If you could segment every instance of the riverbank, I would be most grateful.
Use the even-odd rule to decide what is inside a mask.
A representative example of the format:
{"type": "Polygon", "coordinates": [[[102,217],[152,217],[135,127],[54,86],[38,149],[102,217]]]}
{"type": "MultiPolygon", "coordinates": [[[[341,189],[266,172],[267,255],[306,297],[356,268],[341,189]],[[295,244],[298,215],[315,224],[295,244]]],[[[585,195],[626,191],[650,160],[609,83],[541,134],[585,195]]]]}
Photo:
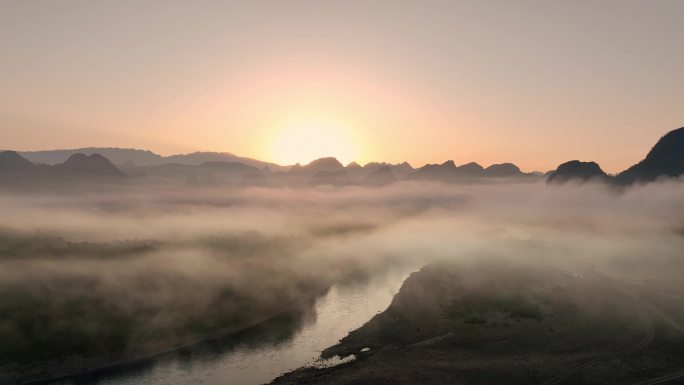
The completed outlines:
{"type": "Polygon", "coordinates": [[[660,295],[647,285],[628,284],[593,271],[562,271],[550,267],[521,265],[490,261],[467,264],[442,264],[428,266],[408,278],[388,309],[322,353],[322,357],[355,355],[356,359],[347,364],[325,369],[303,368],[279,377],[272,384],[502,384],[556,384],[560,383],[603,384],[637,383],[681,370],[681,358],[684,353],[684,334],[653,310],[655,303],[675,324],[684,318],[677,298],[660,295]]]}
{"type": "Polygon", "coordinates": [[[115,384],[178,385],[191,383],[249,385],[262,384],[298,367],[314,363],[323,349],[336,342],[350,331],[362,326],[369,318],[387,308],[393,297],[411,270],[402,267],[374,275],[366,279],[357,279],[333,285],[325,294],[317,297],[311,307],[305,304],[298,310],[280,315],[242,331],[137,360],[132,360],[65,377],[36,382],[36,384],[64,385],[69,384],[115,384]]]}
{"type": "Polygon", "coordinates": [[[60,382],[75,377],[86,377],[108,372],[119,371],[149,363],[164,357],[199,348],[205,345],[210,344],[264,327],[271,329],[288,329],[294,331],[311,310],[315,302],[316,297],[323,295],[329,289],[325,289],[318,292],[310,298],[292,304],[281,309],[239,325],[234,325],[200,337],[179,339],[164,345],[150,346],[144,351],[139,351],[134,354],[113,356],[73,357],[66,357],[62,359],[32,363],[28,365],[13,364],[0,366],[0,384],[40,385],[60,382]]]}

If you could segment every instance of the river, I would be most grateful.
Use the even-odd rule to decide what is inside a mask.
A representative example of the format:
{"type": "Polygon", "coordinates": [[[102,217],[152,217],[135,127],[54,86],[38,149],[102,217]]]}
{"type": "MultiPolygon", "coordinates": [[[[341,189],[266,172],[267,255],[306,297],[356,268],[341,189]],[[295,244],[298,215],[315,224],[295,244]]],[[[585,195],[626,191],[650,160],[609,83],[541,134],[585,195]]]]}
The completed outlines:
{"type": "Polygon", "coordinates": [[[83,375],[52,383],[51,385],[96,384],[101,385],[179,385],[184,384],[225,385],[250,385],[267,383],[284,373],[303,366],[335,364],[335,361],[323,362],[318,360],[321,351],[335,344],[349,332],[360,327],[372,317],[386,309],[410,271],[396,269],[375,276],[366,281],[335,285],[324,295],[318,298],[307,313],[283,316],[265,323],[240,334],[162,356],[156,359],[95,374],[83,375]]]}

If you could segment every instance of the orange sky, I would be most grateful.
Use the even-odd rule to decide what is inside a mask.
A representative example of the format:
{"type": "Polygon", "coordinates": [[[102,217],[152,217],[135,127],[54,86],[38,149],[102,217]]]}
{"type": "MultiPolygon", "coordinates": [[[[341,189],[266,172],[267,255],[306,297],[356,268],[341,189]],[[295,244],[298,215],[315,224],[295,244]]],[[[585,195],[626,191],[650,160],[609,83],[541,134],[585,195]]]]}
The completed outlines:
{"type": "Polygon", "coordinates": [[[58,1],[5,2],[0,8],[0,147],[19,150],[105,146],[146,148],[163,154],[201,150],[224,151],[282,163],[305,162],[327,154],[343,161],[408,161],[417,166],[452,159],[457,163],[476,161],[484,165],[511,160],[526,170],[548,170],[569,159],[596,160],[609,172],[616,172],[639,160],[664,132],[684,125],[683,23],[684,3],[678,0],[577,2],[337,1],[255,1],[237,5],[219,1],[135,1],[99,2],[62,0],[58,1]]]}

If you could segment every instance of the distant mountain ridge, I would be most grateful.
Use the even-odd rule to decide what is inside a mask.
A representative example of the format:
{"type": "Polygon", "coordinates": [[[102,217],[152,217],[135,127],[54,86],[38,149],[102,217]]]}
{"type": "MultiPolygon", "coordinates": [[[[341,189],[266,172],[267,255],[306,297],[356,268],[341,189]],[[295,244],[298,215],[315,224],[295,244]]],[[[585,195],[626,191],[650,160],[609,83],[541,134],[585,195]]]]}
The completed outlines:
{"type": "MultiPolygon", "coordinates": [[[[235,162],[262,169],[266,168],[271,171],[289,171],[313,175],[322,171],[336,171],[345,169],[354,180],[361,180],[371,173],[387,165],[398,179],[403,179],[417,171],[407,162],[394,164],[383,162],[371,162],[362,166],[353,161],[345,167],[337,159],[330,157],[317,159],[305,165],[297,164],[290,166],[284,166],[251,158],[238,156],[228,152],[198,152],[165,156],[160,155],[148,150],[128,148],[104,147],[84,147],[86,148],[52,150],[24,151],[16,152],[30,162],[49,165],[55,165],[67,161],[69,157],[75,154],[93,155],[98,154],[110,160],[113,164],[127,168],[154,166],[172,163],[191,166],[198,166],[208,162],[235,162]]],[[[477,163],[472,162],[458,167],[456,173],[462,176],[514,176],[522,174],[517,166],[510,163],[492,165],[485,169],[477,163]]],[[[425,168],[424,173],[435,165],[426,165],[417,170],[425,168]]],[[[452,160],[442,165],[454,164],[452,160]]]]}
{"type": "Polygon", "coordinates": [[[363,180],[363,185],[377,186],[381,186],[393,183],[399,180],[398,179],[390,166],[386,165],[378,168],[369,173],[363,180]]]}
{"type": "Polygon", "coordinates": [[[5,151],[0,153],[0,174],[11,175],[20,174],[34,171],[36,169],[36,165],[35,165],[14,151],[5,151]]]}
{"type": "Polygon", "coordinates": [[[123,148],[97,147],[87,147],[85,148],[49,150],[31,151],[18,151],[18,154],[32,162],[42,164],[53,165],[65,162],[71,155],[78,154],[91,155],[96,153],[108,159],[115,164],[123,164],[127,162],[131,162],[137,165],[148,165],[152,164],[163,163],[163,157],[151,151],[146,150],[123,148]]]}
{"type": "Polygon", "coordinates": [[[100,178],[120,178],[126,175],[106,158],[98,154],[84,155],[86,154],[73,154],[65,162],[54,165],[39,164],[33,163],[23,157],[19,153],[12,151],[0,152],[0,176],[4,182],[31,181],[38,181],[42,179],[69,179],[77,177],[100,178]]]}
{"type": "MultiPolygon", "coordinates": [[[[493,164],[485,168],[478,163],[472,162],[457,166],[452,159],[440,164],[427,164],[416,169],[406,162],[395,164],[380,162],[372,162],[362,165],[352,162],[345,166],[333,157],[319,158],[305,165],[284,166],[223,152],[201,152],[164,156],[145,150],[133,149],[88,147],[83,149],[18,152],[14,151],[0,151],[0,182],[6,182],[83,177],[88,178],[121,178],[127,175],[164,180],[183,180],[188,184],[243,183],[252,183],[276,185],[365,185],[380,186],[402,180],[424,180],[450,182],[477,180],[484,178],[541,178],[544,174],[523,172],[514,163],[493,164]]],[[[656,143],[643,160],[614,176],[606,174],[597,163],[575,160],[563,163],[553,171],[546,174],[548,183],[562,183],[570,181],[600,181],[618,185],[628,185],[641,182],[648,182],[664,177],[678,177],[684,174],[684,127],[669,132],[656,143]]]]}
{"type": "MultiPolygon", "coordinates": [[[[142,183],[165,183],[208,186],[226,184],[236,185],[309,186],[331,185],[338,186],[358,185],[373,186],[382,186],[403,180],[429,180],[451,182],[465,179],[515,177],[533,175],[523,173],[513,164],[492,165],[486,169],[476,163],[470,163],[457,167],[452,160],[439,165],[427,165],[416,170],[406,162],[395,164],[372,162],[362,166],[354,162],[345,166],[333,157],[321,158],[304,165],[297,164],[286,170],[273,171],[267,166],[260,168],[238,162],[212,160],[194,164],[207,158],[216,159],[215,153],[197,153],[191,158],[184,156],[157,158],[153,153],[140,150],[132,150],[133,154],[160,159],[179,161],[184,159],[191,161],[191,165],[175,162],[139,166],[129,158],[117,167],[107,158],[98,153],[88,154],[80,153],[72,154],[63,162],[51,165],[32,162],[15,151],[0,152],[0,180],[9,185],[16,183],[25,184],[30,180],[32,184],[57,181],[93,180],[114,180],[129,176],[142,183]]],[[[60,157],[67,152],[59,152],[60,157]]]]}
{"type": "Polygon", "coordinates": [[[131,176],[144,183],[163,183],[197,185],[243,184],[279,186],[330,185],[357,185],[380,186],[404,180],[425,180],[447,182],[475,181],[481,178],[503,178],[540,177],[534,173],[525,173],[512,163],[493,164],[486,168],[475,162],[468,163],[458,166],[450,160],[440,164],[429,164],[416,169],[407,162],[397,163],[371,162],[361,165],[352,161],[346,166],[333,157],[320,158],[303,165],[299,163],[291,166],[285,166],[244,157],[240,157],[228,152],[200,152],[163,156],[148,150],[106,147],[88,147],[80,149],[16,152],[12,151],[0,152],[0,174],[11,175],[21,178],[49,177],[92,176],[110,177],[131,176]]]}
{"type": "Polygon", "coordinates": [[[358,181],[363,181],[371,174],[385,167],[388,167],[396,178],[398,180],[405,179],[416,170],[407,162],[405,162],[394,164],[383,162],[369,162],[362,166],[355,162],[352,162],[346,166],[346,169],[352,178],[358,181]]]}
{"type": "Polygon", "coordinates": [[[505,177],[512,176],[517,176],[523,174],[519,167],[514,164],[510,163],[504,163],[500,164],[494,164],[484,169],[484,172],[491,176],[505,177]]]}
{"type": "Polygon", "coordinates": [[[654,180],[662,176],[673,177],[677,177],[684,174],[684,126],[666,134],[656,143],[643,160],[617,175],[616,180],[620,183],[648,182],[654,180]]]}
{"type": "Polygon", "coordinates": [[[411,178],[419,180],[431,180],[454,181],[467,179],[488,178],[515,178],[536,177],[535,173],[524,173],[515,165],[511,163],[494,164],[486,168],[477,163],[473,162],[458,166],[451,159],[441,164],[429,164],[417,169],[411,178]]]}
{"type": "Polygon", "coordinates": [[[548,182],[553,183],[562,183],[571,180],[577,180],[586,181],[591,180],[604,181],[608,179],[609,177],[600,167],[596,162],[584,162],[576,160],[573,160],[562,164],[548,176],[548,182]]]}
{"type": "Polygon", "coordinates": [[[337,172],[345,168],[336,158],[332,157],[327,157],[314,160],[307,164],[303,166],[298,163],[289,169],[289,173],[294,174],[312,176],[323,172],[330,173],[337,172]]]}
{"type": "Polygon", "coordinates": [[[52,170],[58,173],[68,175],[86,175],[97,176],[120,177],[125,175],[112,162],[105,157],[99,154],[95,154],[87,155],[78,153],[72,155],[63,163],[52,166],[52,170]]]}
{"type": "Polygon", "coordinates": [[[650,182],[662,177],[681,177],[684,173],[684,126],[671,131],[661,137],[648,153],[644,159],[626,170],[614,176],[607,175],[596,162],[589,162],[571,161],[562,164],[553,172],[549,176],[547,180],[550,183],[561,183],[574,180],[578,181],[597,180],[619,185],[630,185],[636,183],[650,182]]]}
{"type": "MultiPolygon", "coordinates": [[[[230,172],[237,174],[263,177],[272,174],[281,180],[296,176],[301,180],[315,177],[319,182],[328,181],[338,183],[383,184],[395,180],[416,180],[457,181],[482,178],[506,178],[541,177],[540,173],[524,173],[513,163],[492,164],[486,168],[477,163],[471,162],[458,166],[451,160],[438,164],[427,164],[416,169],[406,162],[395,164],[373,161],[362,166],[354,161],[345,166],[333,157],[321,158],[304,165],[285,166],[236,155],[226,152],[200,152],[163,156],[148,150],[106,147],[88,147],[79,149],[16,152],[12,151],[0,152],[0,175],[19,177],[26,175],[82,175],[123,176],[121,169],[130,174],[137,175],[148,173],[158,175],[188,175],[198,171],[209,175],[213,172],[223,173],[230,172]]],[[[553,171],[546,174],[548,183],[561,183],[574,180],[598,180],[620,185],[627,185],[640,182],[649,182],[662,177],[678,177],[684,174],[684,126],[667,133],[656,143],[643,160],[614,176],[606,174],[597,163],[576,160],[563,163],[553,171]]]]}
{"type": "Polygon", "coordinates": [[[175,163],[195,166],[204,163],[213,161],[236,162],[259,168],[268,167],[272,170],[284,170],[289,167],[245,157],[238,156],[228,152],[198,152],[165,156],[160,155],[148,150],[125,148],[103,147],[87,147],[85,148],[54,150],[28,151],[18,152],[18,154],[32,162],[53,165],[65,162],[71,156],[79,153],[87,155],[98,154],[108,159],[113,163],[117,165],[132,163],[138,166],[150,166],[168,163],[175,163]]]}

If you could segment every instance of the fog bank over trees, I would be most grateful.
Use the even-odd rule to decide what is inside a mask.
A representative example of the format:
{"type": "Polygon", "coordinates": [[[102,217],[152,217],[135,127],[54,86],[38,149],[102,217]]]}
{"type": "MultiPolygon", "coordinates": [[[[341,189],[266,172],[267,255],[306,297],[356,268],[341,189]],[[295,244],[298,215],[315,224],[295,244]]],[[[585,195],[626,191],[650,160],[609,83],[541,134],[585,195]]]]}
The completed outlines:
{"type": "Polygon", "coordinates": [[[419,267],[433,261],[490,258],[514,259],[519,264],[540,264],[570,270],[578,266],[590,266],[607,273],[628,277],[660,275],[684,261],[684,184],[674,181],[632,187],[620,193],[601,184],[551,186],[541,183],[458,185],[405,182],[377,188],[254,188],[214,189],[182,188],[171,191],[142,188],[109,194],[1,194],[0,209],[3,214],[0,235],[0,313],[8,315],[0,321],[0,369],[80,356],[84,367],[188,344],[221,331],[234,330],[295,306],[305,306],[335,283],[363,278],[397,264],[419,267]]]}

